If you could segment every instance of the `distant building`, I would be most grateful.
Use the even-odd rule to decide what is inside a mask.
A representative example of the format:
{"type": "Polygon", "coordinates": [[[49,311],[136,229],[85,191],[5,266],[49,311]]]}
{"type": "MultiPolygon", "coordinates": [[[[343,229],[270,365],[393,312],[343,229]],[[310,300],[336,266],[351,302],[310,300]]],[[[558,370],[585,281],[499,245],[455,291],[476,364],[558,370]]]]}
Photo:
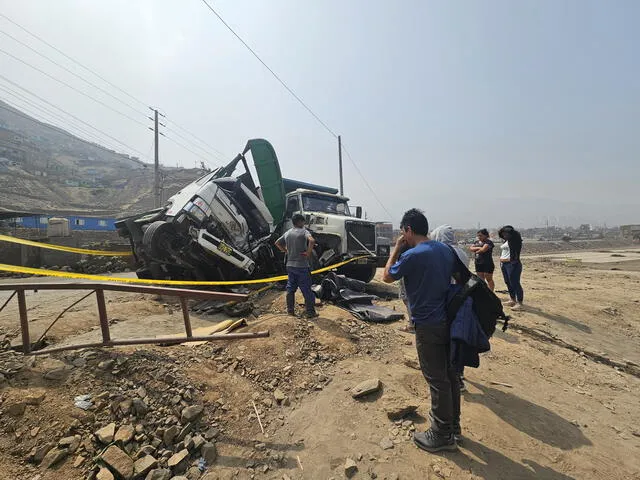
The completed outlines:
{"type": "Polygon", "coordinates": [[[640,240],[640,224],[636,224],[632,225],[624,225],[620,226],[620,231],[623,237],[626,238],[640,240]]]}
{"type": "Polygon", "coordinates": [[[49,222],[49,218],[66,218],[69,222],[69,230],[111,231],[115,231],[115,218],[105,218],[81,216],[55,215],[46,215],[36,215],[21,217],[17,217],[9,221],[10,224],[15,222],[16,226],[31,229],[39,229],[46,228],[49,222]]]}
{"type": "Polygon", "coordinates": [[[394,232],[392,223],[387,222],[376,222],[376,236],[381,237],[388,238],[391,242],[394,237],[394,232]]]}

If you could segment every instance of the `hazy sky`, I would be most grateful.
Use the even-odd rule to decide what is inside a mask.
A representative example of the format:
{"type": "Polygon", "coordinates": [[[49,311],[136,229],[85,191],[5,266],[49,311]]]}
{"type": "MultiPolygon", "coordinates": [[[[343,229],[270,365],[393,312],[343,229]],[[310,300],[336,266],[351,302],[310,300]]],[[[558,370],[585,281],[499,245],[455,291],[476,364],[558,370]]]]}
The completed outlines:
{"type": "MultiPolygon", "coordinates": [[[[435,222],[448,222],[459,226],[510,223],[522,225],[586,222],[601,223],[640,222],[640,1],[467,0],[453,1],[222,0],[211,3],[225,19],[334,131],[342,135],[345,145],[396,223],[406,207],[419,206],[435,222]]],[[[199,0],[112,0],[105,2],[78,0],[0,0],[0,11],[141,100],[166,112],[168,122],[174,121],[232,158],[251,137],[267,138],[276,148],[284,176],[337,186],[337,142],[283,88],[199,0]]],[[[151,157],[152,132],[0,53],[0,73],[151,157]]],[[[92,88],[1,34],[0,47],[146,124],[147,110],[127,97],[93,79],[139,111],[135,112],[92,88]]],[[[376,221],[389,218],[345,157],[345,192],[376,221]]],[[[9,33],[89,79],[89,74],[0,17],[0,31],[9,33]]],[[[200,159],[164,140],[161,145],[162,164],[191,166],[200,159]]],[[[0,90],[0,97],[20,106],[19,102],[0,90]]]]}

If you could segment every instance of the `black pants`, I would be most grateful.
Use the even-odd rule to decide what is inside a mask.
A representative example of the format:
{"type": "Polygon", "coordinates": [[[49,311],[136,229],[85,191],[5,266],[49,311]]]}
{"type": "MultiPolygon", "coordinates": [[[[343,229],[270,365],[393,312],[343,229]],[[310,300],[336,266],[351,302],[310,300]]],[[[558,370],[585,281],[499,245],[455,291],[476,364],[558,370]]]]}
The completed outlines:
{"type": "Polygon", "coordinates": [[[448,326],[444,320],[441,325],[437,326],[426,325],[416,322],[416,347],[422,372],[430,388],[431,404],[431,414],[432,428],[439,433],[446,434],[453,433],[454,426],[460,424],[460,387],[458,373],[450,363],[450,335],[448,326]]]}

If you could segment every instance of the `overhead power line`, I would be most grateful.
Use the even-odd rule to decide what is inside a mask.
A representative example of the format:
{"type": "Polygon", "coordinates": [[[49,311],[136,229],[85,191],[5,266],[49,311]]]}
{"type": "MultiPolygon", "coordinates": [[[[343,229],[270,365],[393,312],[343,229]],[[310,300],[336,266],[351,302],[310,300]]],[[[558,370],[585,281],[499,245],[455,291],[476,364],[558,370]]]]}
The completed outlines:
{"type": "Polygon", "coordinates": [[[343,142],[342,148],[358,173],[376,200],[389,217],[389,221],[393,219],[393,215],[389,211],[379,198],[375,191],[371,186],[364,176],[355,162],[349,152],[345,147],[343,142]]]}
{"type": "MultiPolygon", "coordinates": [[[[293,91],[271,67],[269,67],[248,43],[243,40],[239,35],[206,0],[201,0],[206,6],[220,21],[243,45],[272,75],[314,118],[324,129],[337,139],[338,135],[293,91]]],[[[351,156],[346,150],[343,144],[343,148],[357,172],[369,189],[374,197],[387,214],[391,217],[391,215],[368,182],[351,156]]]]}
{"type": "Polygon", "coordinates": [[[142,122],[135,119],[129,115],[124,113],[97,99],[62,80],[37,67],[14,55],[0,48],[0,52],[29,67],[74,91],[116,113],[146,128],[146,125],[142,122]]]}
{"type": "Polygon", "coordinates": [[[101,87],[90,81],[68,68],[62,65],[41,52],[4,31],[0,30],[0,33],[10,38],[19,44],[57,66],[65,71],[108,96],[139,114],[140,112],[137,108],[117,97],[101,87]]]}
{"type": "Polygon", "coordinates": [[[8,83],[14,86],[45,103],[46,104],[76,120],[90,128],[102,134],[121,145],[142,156],[140,157],[144,159],[144,154],[138,150],[122,142],[118,139],[101,130],[85,121],[72,114],[57,106],[45,99],[25,88],[21,86],[4,76],[5,75],[0,74],[0,78],[1,78],[8,83]]]}
{"type": "MultiPolygon", "coordinates": [[[[149,107],[149,104],[115,84],[81,62],[75,59],[57,47],[0,12],[0,17],[4,19],[16,27],[47,46],[73,63],[111,87],[118,91],[145,108],[149,107]]],[[[226,159],[228,156],[224,154],[208,143],[198,137],[185,128],[173,121],[171,123],[177,128],[189,135],[226,159]]],[[[192,145],[196,144],[192,141],[188,141],[192,145]]]]}
{"type": "Polygon", "coordinates": [[[202,0],[203,2],[208,8],[224,25],[248,50],[272,75],[309,113],[336,139],[338,135],[310,108],[264,61],[260,57],[233,29],[217,12],[206,0],[202,0]]]}

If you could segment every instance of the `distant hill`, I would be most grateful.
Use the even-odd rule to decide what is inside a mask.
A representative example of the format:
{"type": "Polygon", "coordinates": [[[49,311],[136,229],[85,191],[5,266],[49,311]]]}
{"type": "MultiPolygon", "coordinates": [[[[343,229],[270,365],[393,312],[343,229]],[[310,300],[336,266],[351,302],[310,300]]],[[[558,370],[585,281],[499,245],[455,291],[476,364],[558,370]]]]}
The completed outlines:
{"type": "MultiPolygon", "coordinates": [[[[84,140],[57,127],[39,121],[4,102],[0,101],[0,210],[15,210],[38,213],[61,212],[71,212],[104,216],[119,216],[153,208],[153,165],[145,163],[134,157],[114,151],[100,145],[84,140]]],[[[202,170],[162,167],[163,177],[163,199],[167,198],[202,174],[202,170]]]]}

